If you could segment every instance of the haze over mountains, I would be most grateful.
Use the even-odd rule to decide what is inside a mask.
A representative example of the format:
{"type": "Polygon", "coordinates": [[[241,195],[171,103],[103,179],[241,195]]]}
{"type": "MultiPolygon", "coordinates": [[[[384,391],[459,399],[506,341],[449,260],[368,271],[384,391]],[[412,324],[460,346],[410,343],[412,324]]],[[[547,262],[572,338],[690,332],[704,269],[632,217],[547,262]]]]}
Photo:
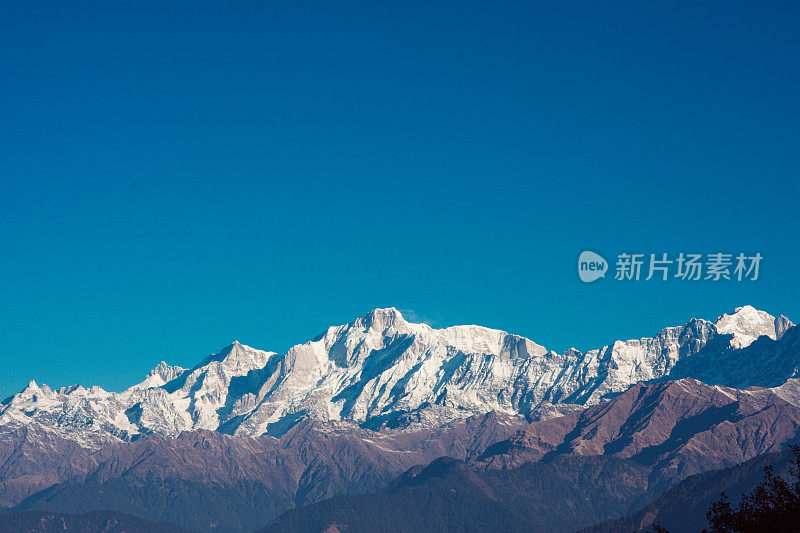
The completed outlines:
{"type": "Polygon", "coordinates": [[[0,404],[0,509],[80,515],[97,511],[111,511],[192,530],[256,530],[272,523],[273,530],[322,530],[335,523],[355,531],[368,526],[352,511],[363,506],[386,509],[383,526],[404,531],[421,519],[443,530],[458,528],[463,516],[442,513],[463,504],[480,506],[486,513],[472,521],[473,527],[569,531],[632,514],[692,475],[739,464],[783,449],[800,431],[800,329],[787,320],[746,306],[713,322],[695,319],[682,326],[664,328],[652,338],[621,341],[584,353],[571,349],[559,355],[523,337],[478,326],[458,326],[442,329],[409,322],[395,309],[377,309],[350,323],[335,327],[281,355],[235,343],[187,370],[160,362],[142,382],[120,393],[76,386],[56,390],[34,383],[0,404]],[[437,493],[439,505],[423,510],[414,504],[437,493]]]}

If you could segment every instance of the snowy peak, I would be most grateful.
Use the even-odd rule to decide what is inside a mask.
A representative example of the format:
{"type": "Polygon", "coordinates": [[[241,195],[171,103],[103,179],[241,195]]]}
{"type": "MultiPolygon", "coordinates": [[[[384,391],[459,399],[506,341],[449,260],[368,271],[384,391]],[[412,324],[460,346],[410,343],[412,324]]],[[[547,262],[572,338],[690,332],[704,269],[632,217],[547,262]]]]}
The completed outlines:
{"type": "Polygon", "coordinates": [[[35,421],[87,443],[99,431],[105,438],[127,440],[139,434],[155,433],[172,437],[189,430],[208,430],[237,435],[282,435],[304,420],[354,424],[371,429],[431,428],[490,411],[537,420],[580,409],[616,397],[635,383],[684,377],[698,378],[707,383],[741,387],[754,386],[773,387],[799,376],[800,343],[790,321],[744,306],[712,323],[695,318],[682,326],[665,328],[652,337],[620,341],[584,353],[573,348],[559,355],[526,338],[473,324],[439,329],[409,321],[395,308],[377,308],[349,323],[328,328],[325,333],[282,354],[255,349],[236,341],[188,370],[161,361],[140,384],[120,393],[80,387],[61,388],[57,393],[34,382],[0,407],[0,423],[35,421]]]}
{"type": "Polygon", "coordinates": [[[777,319],[766,312],[758,310],[751,306],[747,305],[735,309],[734,314],[724,314],[718,318],[715,324],[718,333],[734,335],[731,341],[732,348],[740,349],[749,346],[760,336],[765,335],[774,340],[778,339],[793,325],[784,315],[777,319]]]}
{"type": "Polygon", "coordinates": [[[186,372],[186,376],[195,376],[209,372],[226,376],[239,375],[253,369],[262,367],[270,356],[275,353],[261,350],[242,344],[238,340],[225,347],[218,352],[207,357],[197,365],[186,372]]]}
{"type": "Polygon", "coordinates": [[[395,307],[375,309],[354,323],[354,327],[360,326],[367,330],[379,333],[385,337],[391,337],[398,334],[408,334],[422,336],[436,334],[440,342],[457,350],[467,353],[493,354],[511,356],[543,355],[548,352],[546,348],[518,335],[512,335],[504,331],[476,325],[459,325],[437,330],[423,323],[415,323],[407,321],[395,307]]]}
{"type": "Polygon", "coordinates": [[[142,382],[130,388],[129,390],[154,388],[155,387],[160,387],[181,375],[186,370],[179,366],[172,366],[163,361],[161,361],[156,367],[151,370],[142,382]]]}
{"type": "Polygon", "coordinates": [[[250,369],[257,368],[263,365],[267,358],[275,352],[267,352],[242,344],[238,341],[234,341],[232,344],[222,350],[215,358],[225,366],[236,372],[240,371],[245,368],[250,369]]]}
{"type": "Polygon", "coordinates": [[[24,390],[21,393],[30,396],[35,394],[39,392],[40,391],[40,387],[38,385],[35,380],[30,380],[28,384],[24,390]]]}
{"type": "Polygon", "coordinates": [[[465,325],[446,328],[438,331],[439,338],[446,344],[466,353],[496,354],[502,357],[509,358],[539,356],[549,353],[547,349],[526,338],[517,335],[513,335],[501,330],[497,330],[475,325],[465,325]]]}
{"type": "Polygon", "coordinates": [[[18,395],[26,400],[49,397],[55,393],[46,384],[38,385],[35,380],[31,380],[22,392],[18,395]]]}
{"type": "Polygon", "coordinates": [[[377,308],[371,311],[356,321],[356,324],[368,329],[372,329],[379,332],[399,331],[406,330],[409,324],[403,317],[401,313],[394,307],[388,308],[377,308]]]}

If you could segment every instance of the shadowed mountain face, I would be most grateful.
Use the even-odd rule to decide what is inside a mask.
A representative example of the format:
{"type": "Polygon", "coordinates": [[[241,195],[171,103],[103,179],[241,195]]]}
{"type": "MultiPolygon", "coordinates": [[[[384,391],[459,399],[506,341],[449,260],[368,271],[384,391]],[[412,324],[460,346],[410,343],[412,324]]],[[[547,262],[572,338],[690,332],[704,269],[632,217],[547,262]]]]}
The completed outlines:
{"type": "Polygon", "coordinates": [[[691,377],[709,384],[719,384],[739,388],[751,386],[776,387],[786,382],[787,378],[797,376],[800,365],[800,327],[787,328],[776,341],[767,336],[760,336],[747,345],[739,349],[729,349],[725,344],[726,336],[719,336],[692,357],[679,360],[669,374],[670,379],[677,379],[685,377],[691,377]]]}
{"type": "Polygon", "coordinates": [[[797,386],[794,380],[779,389],[738,390],[719,386],[710,386],[691,379],[635,385],[613,400],[564,417],[532,423],[509,439],[490,446],[480,461],[488,467],[501,468],[517,466],[523,463],[568,455],[601,455],[633,460],[652,469],[651,488],[659,490],[698,472],[725,467],[740,463],[761,454],[778,451],[794,438],[800,428],[800,409],[782,397],[797,386]]]}

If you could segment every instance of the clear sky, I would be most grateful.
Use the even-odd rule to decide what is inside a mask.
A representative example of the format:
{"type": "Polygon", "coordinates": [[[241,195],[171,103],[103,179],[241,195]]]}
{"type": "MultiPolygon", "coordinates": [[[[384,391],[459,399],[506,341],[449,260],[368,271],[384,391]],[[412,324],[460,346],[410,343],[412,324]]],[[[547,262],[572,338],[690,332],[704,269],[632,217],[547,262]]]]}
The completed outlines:
{"type": "Polygon", "coordinates": [[[0,397],[12,393],[34,378],[55,387],[75,383],[121,389],[137,381],[161,359],[188,367],[234,340],[277,352],[377,307],[395,306],[438,326],[475,323],[519,333],[555,350],[595,348],[614,339],[646,336],[695,316],[710,319],[745,303],[800,321],[798,214],[800,135],[800,5],[796,2],[457,2],[13,2],[0,7],[0,284],[0,397]],[[583,249],[598,251],[612,263],[618,252],[760,252],[764,257],[758,282],[579,282],[575,262],[583,249]]]}

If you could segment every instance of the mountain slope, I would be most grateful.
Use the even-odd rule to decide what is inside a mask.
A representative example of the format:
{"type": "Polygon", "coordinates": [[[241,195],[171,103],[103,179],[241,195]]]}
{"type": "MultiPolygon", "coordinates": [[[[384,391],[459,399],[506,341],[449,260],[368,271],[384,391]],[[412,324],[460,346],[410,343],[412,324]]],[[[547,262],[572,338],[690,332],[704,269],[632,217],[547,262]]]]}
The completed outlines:
{"type": "Polygon", "coordinates": [[[612,516],[636,503],[647,485],[647,469],[631,461],[602,457],[570,457],[547,463],[527,464],[514,469],[494,471],[477,471],[458,461],[447,458],[440,459],[423,468],[419,467],[409,470],[384,490],[373,494],[336,497],[286,512],[266,528],[264,532],[319,532],[323,531],[360,532],[387,531],[393,532],[514,531],[536,532],[540,531],[567,532],[591,523],[601,517],[612,516]]]}
{"type": "Polygon", "coordinates": [[[705,472],[691,476],[632,515],[605,521],[601,520],[637,505],[651,493],[647,491],[648,468],[632,460],[604,457],[561,456],[552,461],[524,464],[516,468],[487,471],[474,469],[458,461],[442,458],[425,467],[413,467],[379,492],[363,495],[338,496],[288,511],[280,516],[262,531],[272,533],[293,533],[331,531],[350,532],[393,531],[492,531],[567,532],[582,528],[582,533],[614,533],[628,531],[644,531],[657,521],[672,531],[698,532],[707,527],[705,513],[724,490],[733,503],[762,481],[764,466],[774,465],[777,475],[786,475],[792,454],[785,451],[759,456],[730,468],[705,472]]]}
{"type": "Polygon", "coordinates": [[[788,474],[789,464],[792,457],[790,451],[761,455],[741,464],[725,469],[701,473],[688,478],[634,514],[623,518],[607,521],[588,528],[582,533],[615,533],[621,531],[641,531],[657,522],[671,531],[699,532],[708,527],[706,515],[713,502],[718,501],[722,491],[728,496],[732,504],[736,505],[743,494],[749,493],[763,480],[765,467],[771,465],[775,468],[775,474],[791,480],[788,474]]]}

